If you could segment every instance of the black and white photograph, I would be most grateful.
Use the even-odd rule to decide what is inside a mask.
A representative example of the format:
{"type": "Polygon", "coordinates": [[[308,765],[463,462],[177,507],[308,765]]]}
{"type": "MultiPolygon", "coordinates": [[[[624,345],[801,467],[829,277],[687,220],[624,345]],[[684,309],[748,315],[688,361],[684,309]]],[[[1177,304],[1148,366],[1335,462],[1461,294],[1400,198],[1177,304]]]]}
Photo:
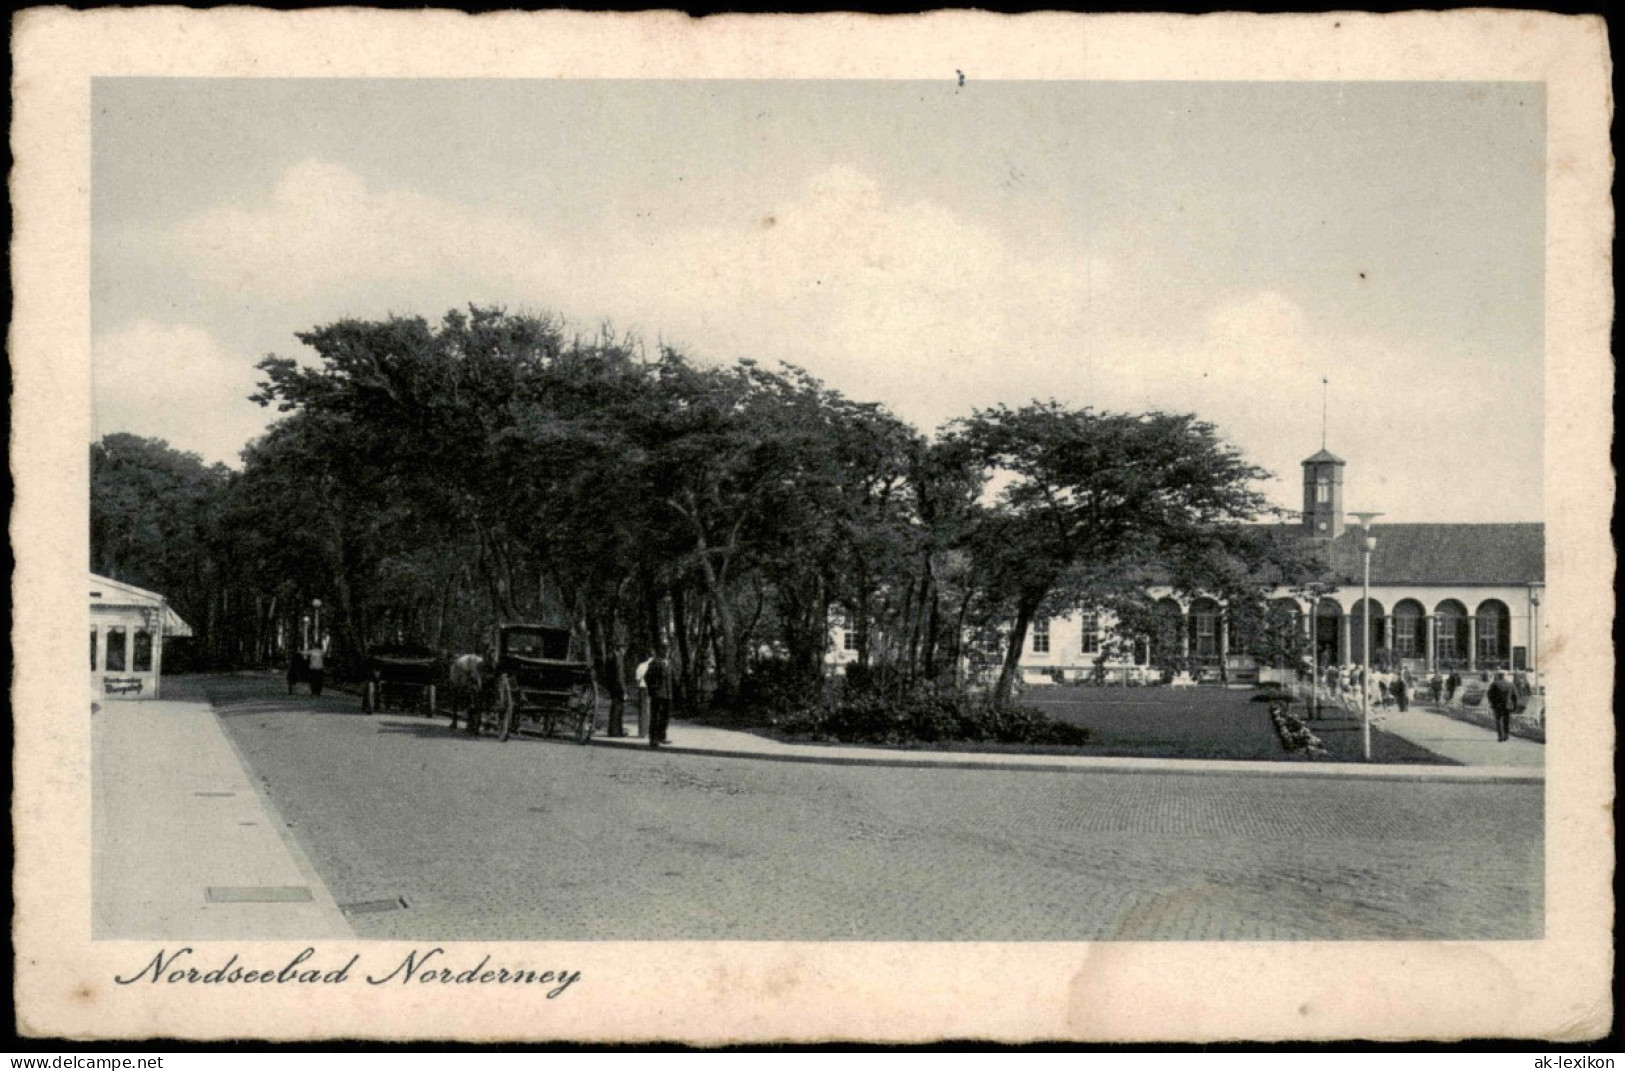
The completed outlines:
{"type": "MultiPolygon", "coordinates": [[[[161,43],[150,62],[85,63],[65,99],[83,138],[55,193],[83,232],[51,275],[73,308],[31,359],[77,370],[57,389],[21,364],[19,425],[54,445],[18,466],[19,621],[49,621],[19,653],[15,741],[41,775],[15,805],[18,901],[53,920],[17,931],[76,951],[14,984],[47,1034],[304,1037],[297,1008],[321,1006],[319,1036],[551,1039],[1453,1037],[1607,1029],[1612,645],[1607,316],[1607,200],[1605,45],[1598,25],[1552,17],[1541,26],[1569,62],[1498,58],[1504,20],[1430,23],[1440,47],[1405,76],[1393,22],[1249,19],[1163,35],[1148,20],[1050,17],[1039,36],[1077,42],[1020,66],[1036,24],[990,16],[932,17],[895,28],[918,62],[890,60],[893,34],[819,19],[691,24],[573,16],[356,24],[222,12],[97,22],[60,12],[19,39],[45,46],[137,26],[161,43]],[[1093,24],[1170,61],[1081,61],[1093,24]],[[978,961],[1001,972],[1027,999],[968,1009],[978,961]],[[491,65],[401,61],[436,42],[496,47],[491,65]],[[1292,48],[1242,75],[1231,45],[1291,29],[1292,48]],[[52,843],[67,894],[42,904],[24,870],[52,843]],[[34,568],[76,603],[27,604],[34,568]],[[1214,991],[1145,1000],[1182,970],[1214,991]],[[41,554],[24,547],[25,520],[52,518],[41,554]],[[821,76],[818,51],[846,41],[853,55],[821,76]],[[1261,1006],[1227,1009],[1257,972],[1261,1006]]],[[[24,212],[12,264],[48,246],[24,212]]],[[[25,284],[19,323],[47,315],[25,284]]]]}

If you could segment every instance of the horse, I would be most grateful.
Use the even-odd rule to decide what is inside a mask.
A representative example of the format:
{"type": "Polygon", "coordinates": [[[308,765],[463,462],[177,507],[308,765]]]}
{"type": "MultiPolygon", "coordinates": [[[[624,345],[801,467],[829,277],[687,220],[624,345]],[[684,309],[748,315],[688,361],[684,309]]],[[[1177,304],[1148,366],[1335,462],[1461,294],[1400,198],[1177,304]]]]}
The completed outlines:
{"type": "Polygon", "coordinates": [[[467,733],[477,736],[483,719],[484,697],[484,658],[477,654],[464,654],[453,659],[449,673],[449,681],[453,694],[452,701],[449,705],[451,713],[451,728],[456,729],[459,710],[465,711],[467,733]]]}

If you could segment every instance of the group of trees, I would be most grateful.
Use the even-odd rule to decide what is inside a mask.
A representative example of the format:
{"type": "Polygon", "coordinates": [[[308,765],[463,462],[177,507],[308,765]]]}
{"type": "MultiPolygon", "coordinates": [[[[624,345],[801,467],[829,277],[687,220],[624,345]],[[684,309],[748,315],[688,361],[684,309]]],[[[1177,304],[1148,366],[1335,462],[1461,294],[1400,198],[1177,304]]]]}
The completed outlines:
{"type": "Polygon", "coordinates": [[[646,357],[634,341],[607,332],[583,339],[548,317],[474,308],[442,319],[343,320],[300,335],[317,362],[267,356],[256,400],[284,414],[231,472],[152,441],[112,435],[92,449],[92,568],[164,591],[198,631],[195,657],[213,665],[263,664],[284,655],[313,599],[321,597],[339,661],[381,641],[405,637],[445,650],[473,650],[496,620],[544,620],[580,628],[617,699],[631,659],[661,642],[670,644],[686,698],[725,707],[820,686],[832,620],[843,614],[855,637],[858,664],[900,690],[958,680],[967,660],[998,666],[996,698],[1006,700],[1029,626],[1039,616],[1081,606],[1111,609],[1129,629],[1151,632],[1150,579],[1227,598],[1243,617],[1268,588],[1309,578],[1314,562],[1252,521],[1269,511],[1252,487],[1262,474],[1191,415],[1102,413],[1045,403],[980,411],[926,436],[874,404],[852,401],[797,368],[701,364],[670,348],[646,357]]]}

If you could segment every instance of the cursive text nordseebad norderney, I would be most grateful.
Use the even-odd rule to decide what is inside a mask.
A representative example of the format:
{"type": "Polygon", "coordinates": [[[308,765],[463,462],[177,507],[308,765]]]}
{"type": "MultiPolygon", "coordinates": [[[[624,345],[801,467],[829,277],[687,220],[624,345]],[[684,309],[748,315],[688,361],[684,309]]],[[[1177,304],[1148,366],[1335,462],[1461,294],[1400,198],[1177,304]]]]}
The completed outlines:
{"type": "MultiPolygon", "coordinates": [[[[172,952],[162,949],[138,971],[130,976],[115,975],[114,982],[128,986],[144,980],[152,984],[259,985],[339,985],[351,982],[361,954],[353,954],[340,966],[327,966],[314,962],[316,950],[310,946],[283,963],[243,964],[238,953],[215,965],[197,964],[193,947],[183,947],[172,952]]],[[[544,970],[506,965],[492,965],[490,954],[464,967],[449,959],[444,948],[436,947],[427,950],[413,949],[398,961],[391,958],[384,969],[360,974],[368,985],[545,986],[545,999],[557,998],[581,978],[581,971],[544,970]]]]}

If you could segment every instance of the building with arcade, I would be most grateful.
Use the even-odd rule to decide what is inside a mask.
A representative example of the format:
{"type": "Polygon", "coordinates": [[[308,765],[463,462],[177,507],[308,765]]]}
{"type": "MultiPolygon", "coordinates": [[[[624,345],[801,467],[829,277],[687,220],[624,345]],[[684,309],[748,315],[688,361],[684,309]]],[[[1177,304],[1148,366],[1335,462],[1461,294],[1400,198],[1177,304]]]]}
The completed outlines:
{"type": "MultiPolygon", "coordinates": [[[[1496,668],[1539,672],[1538,640],[1544,580],[1544,525],[1540,523],[1427,523],[1371,525],[1369,628],[1362,590],[1366,530],[1348,523],[1342,500],[1344,461],[1324,449],[1303,461],[1303,509],[1291,537],[1315,540],[1322,547],[1335,587],[1313,604],[1302,595],[1281,591],[1272,596],[1272,608],[1302,631],[1320,665],[1361,663],[1369,646],[1372,661],[1426,675],[1438,672],[1478,673],[1496,668]]],[[[1027,680],[1145,680],[1176,665],[1200,679],[1254,680],[1265,662],[1232,627],[1225,605],[1217,599],[1152,588],[1159,612],[1168,616],[1162,642],[1112,643],[1110,615],[1082,612],[1034,622],[1021,664],[1027,680]]]]}

